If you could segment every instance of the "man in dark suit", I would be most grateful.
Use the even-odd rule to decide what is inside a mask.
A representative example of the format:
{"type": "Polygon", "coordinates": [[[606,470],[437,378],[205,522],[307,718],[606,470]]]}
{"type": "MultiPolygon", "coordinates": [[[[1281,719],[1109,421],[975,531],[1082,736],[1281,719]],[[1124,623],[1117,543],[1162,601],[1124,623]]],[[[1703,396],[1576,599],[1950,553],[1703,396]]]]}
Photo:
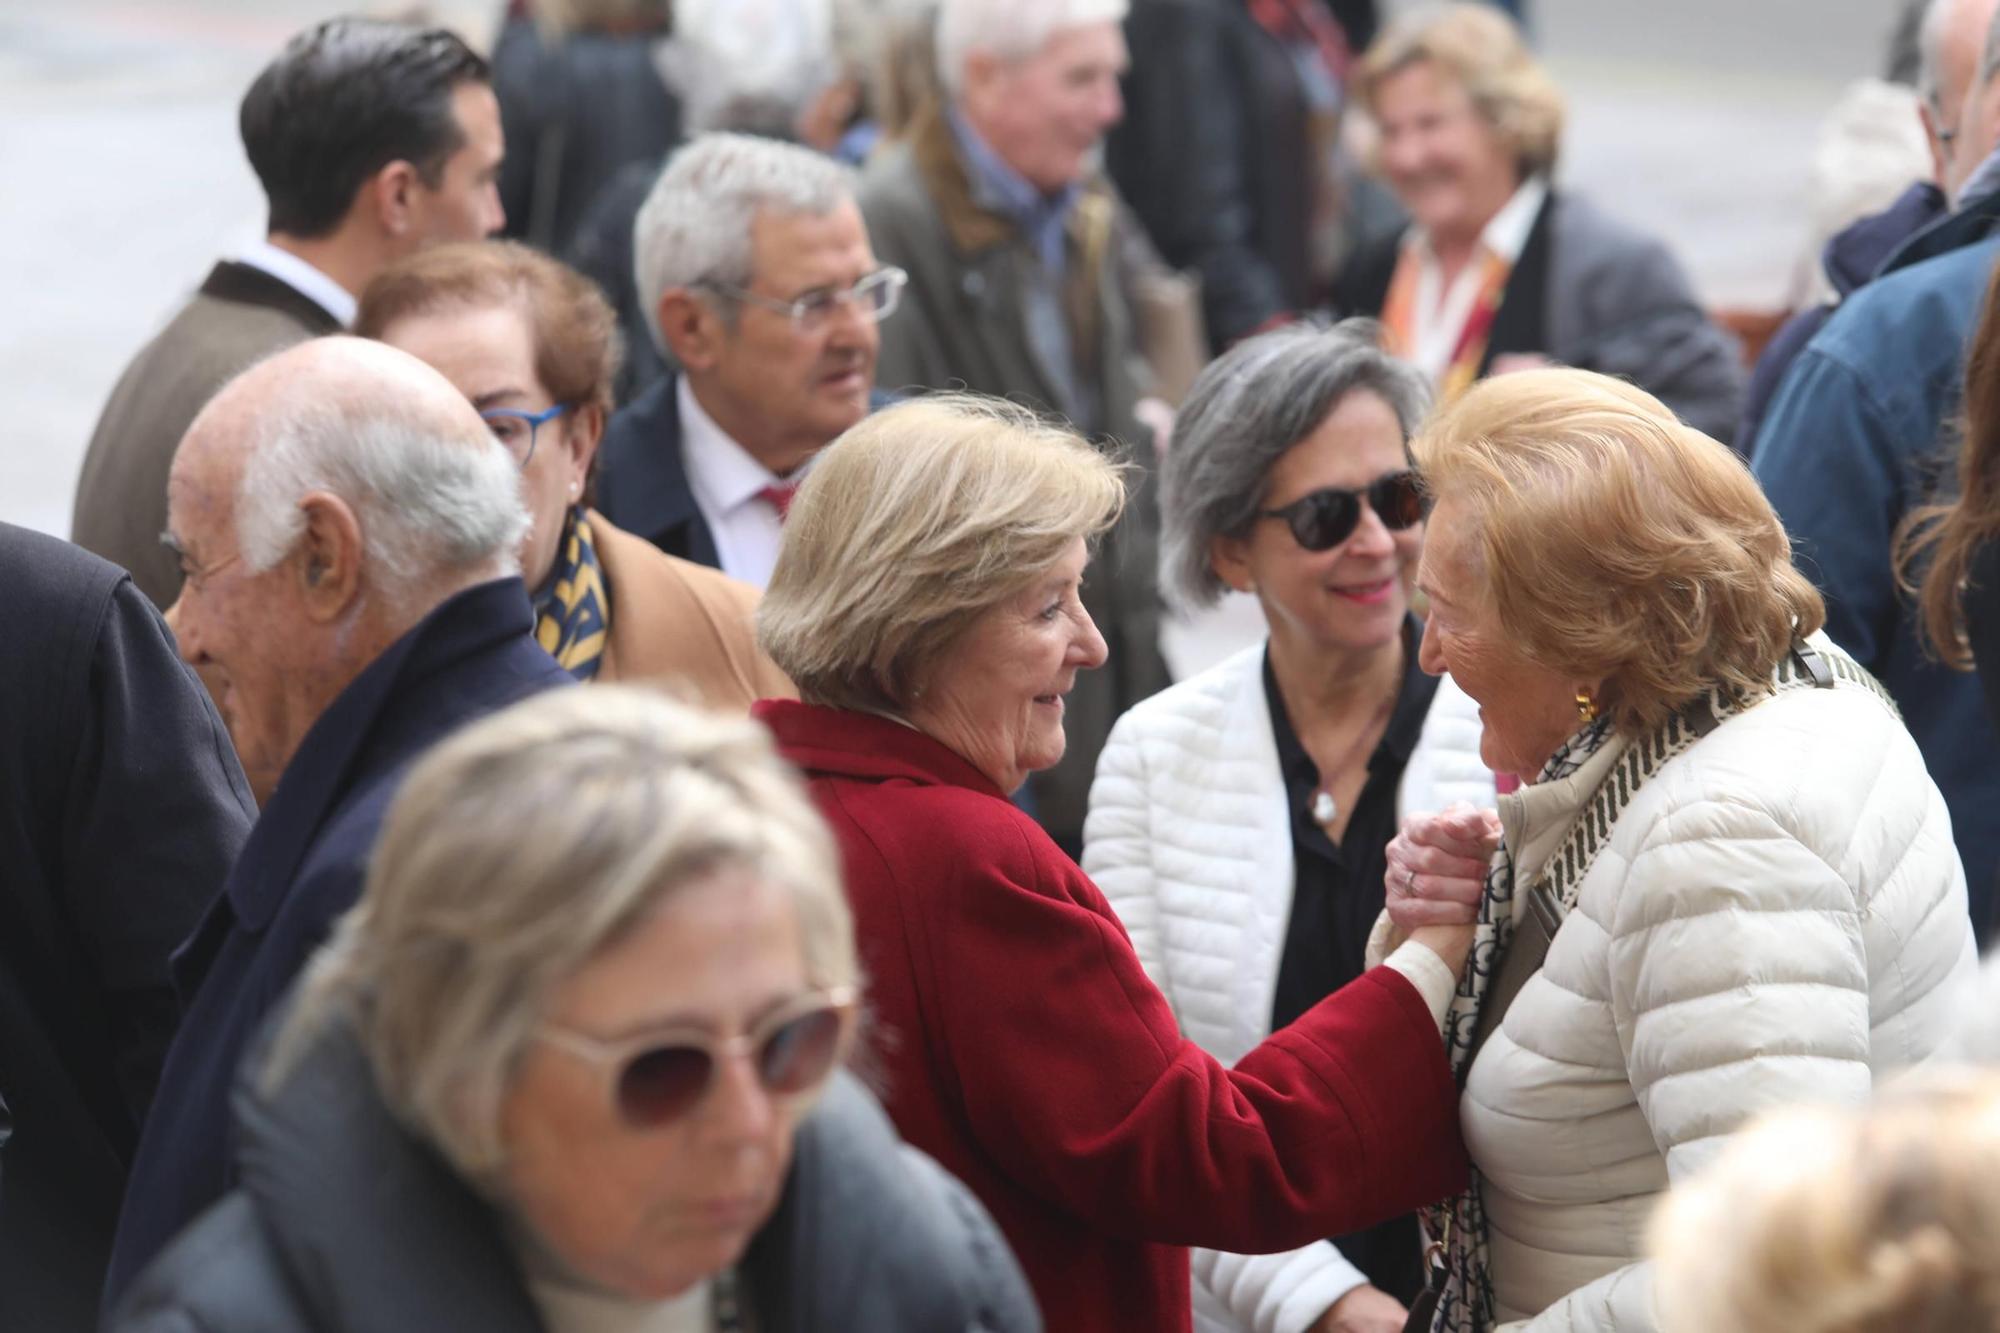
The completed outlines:
{"type": "Polygon", "coordinates": [[[639,286],[659,347],[679,371],[654,385],[613,417],[604,437],[597,488],[599,506],[610,521],[676,556],[712,566],[761,589],[775,564],[784,509],[813,455],[872,408],[879,322],[894,311],[905,279],[902,271],[878,264],[853,195],[849,169],[808,149],[740,134],[702,135],[674,156],[641,210],[634,229],[639,286]]]}
{"type": "Polygon", "coordinates": [[[221,722],[152,606],[118,568],[54,538],[0,523],[0,571],[6,581],[8,629],[0,639],[0,861],[0,1207],[0,1329],[93,1328],[120,1196],[177,1015],[167,960],[221,888],[256,814],[221,722]]]}
{"type": "Polygon", "coordinates": [[[331,337],[286,350],[234,380],[198,416],[175,460],[169,484],[170,530],[186,579],[178,620],[182,656],[214,671],[230,732],[245,764],[282,774],[225,888],[174,961],[176,986],[188,1001],[134,1165],[106,1287],[107,1307],[168,1241],[230,1188],[228,1092],[253,1037],[337,919],[356,900],[385,809],[411,760],[460,724],[572,679],[532,639],[533,616],[516,558],[525,529],[517,466],[464,397],[431,367],[383,344],[331,337]]]}
{"type": "Polygon", "coordinates": [[[166,481],[174,451],[197,412],[223,383],[257,359],[302,340],[337,331],[351,321],[357,293],[388,262],[427,243],[489,236],[503,222],[496,183],[503,150],[499,114],[485,62],[449,31],[354,19],[333,19],[298,35],[252,84],[239,111],[242,140],[269,202],[268,240],[216,265],[193,297],[127,367],[106,403],[84,459],[71,531],[76,542],[129,570],[140,589],[164,609],[181,587],[177,564],[158,542],[166,520],[166,481]]]}

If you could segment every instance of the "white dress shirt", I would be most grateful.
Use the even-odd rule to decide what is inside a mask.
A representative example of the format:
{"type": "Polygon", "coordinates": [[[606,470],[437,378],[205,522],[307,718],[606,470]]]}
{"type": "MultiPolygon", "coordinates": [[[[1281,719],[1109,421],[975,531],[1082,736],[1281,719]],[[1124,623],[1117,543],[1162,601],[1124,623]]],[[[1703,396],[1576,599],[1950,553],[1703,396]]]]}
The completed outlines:
{"type": "Polygon", "coordinates": [[[320,270],[303,259],[263,239],[247,247],[236,257],[239,262],[258,269],[286,284],[324,309],[344,328],[352,327],[357,310],[357,298],[320,270]]]}
{"type": "Polygon", "coordinates": [[[1483,255],[1497,256],[1511,266],[1517,262],[1549,191],[1546,179],[1536,175],[1526,180],[1484,227],[1474,256],[1447,286],[1427,231],[1413,225],[1405,235],[1404,246],[1414,251],[1418,266],[1413,318],[1411,361],[1436,384],[1451,363],[1452,356],[1479,294],[1483,279],[1483,255]]]}
{"type": "Polygon", "coordinates": [[[777,509],[759,495],[766,487],[795,484],[804,478],[806,466],[784,479],[769,471],[729,435],[701,407],[684,376],[676,387],[684,465],[696,506],[713,535],[721,570],[729,576],[763,590],[774,569],[783,532],[777,509]]]}

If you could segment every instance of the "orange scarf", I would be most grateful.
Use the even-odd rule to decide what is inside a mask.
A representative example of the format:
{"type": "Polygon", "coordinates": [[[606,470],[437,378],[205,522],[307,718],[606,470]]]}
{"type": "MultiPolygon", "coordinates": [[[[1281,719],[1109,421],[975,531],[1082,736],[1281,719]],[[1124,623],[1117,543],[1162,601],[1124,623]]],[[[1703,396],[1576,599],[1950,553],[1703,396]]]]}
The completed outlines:
{"type": "MultiPolygon", "coordinates": [[[[1502,301],[1512,265],[1483,247],[1474,261],[1481,265],[1479,292],[1460,330],[1449,361],[1436,386],[1439,405],[1450,404],[1478,379],[1494,318],[1502,301]]],[[[1387,334],[1387,350],[1408,360],[1416,351],[1416,298],[1420,263],[1415,246],[1403,248],[1392,276],[1381,318],[1387,334]]]]}

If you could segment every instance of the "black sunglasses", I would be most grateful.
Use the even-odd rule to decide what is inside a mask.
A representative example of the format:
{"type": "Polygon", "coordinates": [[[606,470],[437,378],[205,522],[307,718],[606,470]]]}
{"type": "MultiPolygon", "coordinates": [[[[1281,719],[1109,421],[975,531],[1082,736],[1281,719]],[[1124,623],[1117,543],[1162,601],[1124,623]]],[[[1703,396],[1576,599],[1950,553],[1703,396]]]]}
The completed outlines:
{"type": "Polygon", "coordinates": [[[808,994],[758,1023],[751,1031],[723,1039],[702,1031],[642,1034],[619,1042],[606,1042],[566,1028],[547,1024],[535,1035],[582,1059],[614,1072],[615,1101],[624,1120],[635,1129],[657,1129],[685,1115],[709,1093],[724,1059],[740,1051],[749,1053],[764,1091],[776,1098],[797,1099],[817,1089],[833,1071],[853,1012],[855,997],[852,987],[808,994]]]}
{"type": "Polygon", "coordinates": [[[1360,522],[1363,499],[1389,531],[1404,531],[1424,518],[1427,504],[1417,472],[1407,470],[1383,476],[1361,490],[1330,488],[1314,491],[1279,509],[1258,510],[1258,517],[1283,519],[1298,544],[1307,551],[1324,552],[1348,540],[1360,522]]]}

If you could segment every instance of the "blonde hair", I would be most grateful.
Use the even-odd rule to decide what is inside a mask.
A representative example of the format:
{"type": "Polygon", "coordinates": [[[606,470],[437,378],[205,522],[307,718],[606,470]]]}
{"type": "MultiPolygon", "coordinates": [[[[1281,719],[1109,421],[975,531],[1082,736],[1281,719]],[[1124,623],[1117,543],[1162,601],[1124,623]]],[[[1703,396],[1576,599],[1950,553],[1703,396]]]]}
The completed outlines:
{"type": "Polygon", "coordinates": [[[1672,1191],[1654,1220],[1655,1298],[1665,1333],[1956,1333],[2000,1329],[2000,1074],[1962,1069],[1931,1071],[1884,1095],[1868,1110],[1792,1109],[1764,1118],[1738,1135],[1709,1170],[1672,1191]]]}
{"type": "Polygon", "coordinates": [[[1125,500],[1123,469],[1067,428],[1048,423],[1022,406],[972,395],[932,395],[891,407],[859,423],[821,452],[790,508],[780,555],[757,614],[759,642],[809,702],[847,708],[900,710],[936,660],[978,616],[1053,567],[1076,539],[1092,540],[1116,522],[1125,500]]]}
{"type": "Polygon", "coordinates": [[[1656,398],[1622,381],[1575,369],[1519,372],[1482,382],[1429,423],[1412,448],[1434,499],[1460,503],[1487,600],[1508,637],[1528,659],[1553,672],[1606,680],[1602,705],[1622,731],[1645,732],[1712,687],[1748,693],[1762,689],[1796,638],[1815,632],[1825,620],[1821,596],[1794,567],[1785,530],[1747,468],[1728,449],[1680,421],[1656,398]]]}
{"type": "Polygon", "coordinates": [[[1521,178],[1552,172],[1558,159],[1564,116],[1562,95],[1526,46],[1516,22],[1489,4],[1458,3],[1424,6],[1397,17],[1371,44],[1356,68],[1357,99],[1373,113],[1380,85],[1388,77],[1420,62],[1431,62],[1465,88],[1477,112],[1512,149],[1521,178]]]}
{"type": "Polygon", "coordinates": [[[281,1083],[319,1033],[337,1018],[351,1022],[390,1112],[438,1147],[469,1180],[491,1179],[505,1158],[500,1111],[519,1060],[560,986],[682,886],[739,866],[788,891],[797,910],[806,974],[817,987],[852,986],[859,975],[853,933],[831,837],[759,725],[690,708],[646,688],[606,685],[548,692],[481,720],[441,744],[414,767],[388,812],[361,899],[310,966],[265,1073],[267,1088],[281,1083]]]}

